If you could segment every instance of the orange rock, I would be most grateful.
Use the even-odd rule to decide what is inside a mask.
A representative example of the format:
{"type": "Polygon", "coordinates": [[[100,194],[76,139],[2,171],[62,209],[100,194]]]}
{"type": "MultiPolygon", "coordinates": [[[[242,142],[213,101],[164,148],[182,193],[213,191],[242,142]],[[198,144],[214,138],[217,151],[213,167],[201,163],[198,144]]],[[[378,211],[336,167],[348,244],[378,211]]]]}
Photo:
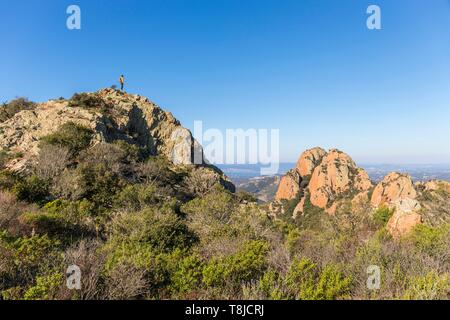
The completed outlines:
{"type": "Polygon", "coordinates": [[[446,181],[440,180],[433,180],[423,183],[424,189],[427,191],[433,191],[442,190],[447,192],[450,193],[450,183],[446,181]]]}
{"type": "Polygon", "coordinates": [[[358,168],[352,159],[346,154],[337,150],[331,150],[323,159],[321,163],[314,170],[308,187],[311,195],[311,203],[316,206],[325,209],[330,212],[336,209],[332,202],[339,196],[345,196],[346,193],[358,191],[367,191],[373,186],[366,172],[362,169],[358,168]]]}
{"type": "Polygon", "coordinates": [[[417,194],[410,176],[394,172],[392,172],[385,177],[375,188],[371,198],[371,204],[377,207],[386,204],[388,205],[402,199],[416,199],[417,194]]]}
{"type": "Polygon", "coordinates": [[[386,227],[389,232],[393,237],[395,239],[401,238],[411,232],[417,225],[422,223],[422,219],[421,215],[417,212],[421,207],[418,201],[411,199],[402,199],[396,201],[394,205],[396,209],[393,215],[389,220],[386,227]]]}
{"type": "Polygon", "coordinates": [[[296,219],[299,215],[303,214],[304,210],[305,199],[307,198],[303,197],[300,201],[295,208],[293,212],[293,218],[296,219]]]}
{"type": "Polygon", "coordinates": [[[279,186],[276,194],[275,199],[279,201],[284,199],[286,200],[290,200],[295,198],[300,190],[300,178],[296,170],[290,170],[286,175],[281,178],[279,186]]]}
{"type": "Polygon", "coordinates": [[[310,149],[302,153],[297,163],[296,168],[299,173],[303,177],[311,175],[315,167],[319,164],[322,159],[326,154],[326,151],[321,148],[317,147],[316,148],[310,149]]]}

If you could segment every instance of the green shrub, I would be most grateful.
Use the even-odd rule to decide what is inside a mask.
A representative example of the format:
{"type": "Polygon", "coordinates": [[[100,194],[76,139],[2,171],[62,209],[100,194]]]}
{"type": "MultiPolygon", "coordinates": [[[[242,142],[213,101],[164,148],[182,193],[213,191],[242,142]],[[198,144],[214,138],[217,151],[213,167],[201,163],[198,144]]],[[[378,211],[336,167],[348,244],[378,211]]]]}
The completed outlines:
{"type": "Polygon", "coordinates": [[[317,267],[311,260],[303,258],[299,260],[295,259],[292,264],[286,277],[286,284],[296,299],[305,300],[324,300],[345,299],[350,291],[351,277],[345,277],[338,267],[335,265],[326,265],[320,272],[317,267]]]}
{"type": "Polygon", "coordinates": [[[26,98],[21,97],[4,104],[0,107],[0,122],[3,122],[11,118],[17,113],[24,110],[30,110],[34,108],[35,108],[35,103],[30,101],[26,98]]]}
{"type": "Polygon", "coordinates": [[[69,101],[68,107],[75,108],[87,108],[85,109],[94,108],[102,108],[105,106],[105,102],[97,95],[95,94],[79,93],[75,93],[69,101]]]}
{"type": "Polygon", "coordinates": [[[169,252],[178,249],[182,249],[189,248],[196,240],[194,236],[188,229],[183,220],[174,213],[171,208],[162,208],[160,209],[148,208],[138,212],[120,214],[114,218],[108,226],[111,236],[111,243],[118,241],[136,242],[148,244],[153,249],[157,252],[169,252]]]}
{"type": "Polygon", "coordinates": [[[261,277],[267,266],[267,255],[269,248],[268,244],[263,241],[255,241],[246,242],[241,249],[236,254],[221,258],[214,258],[206,264],[202,272],[203,278],[203,283],[208,286],[224,286],[228,284],[235,285],[239,285],[243,282],[259,279],[261,277]]]}
{"type": "Polygon", "coordinates": [[[380,207],[374,212],[372,217],[375,223],[380,226],[382,227],[386,226],[387,223],[392,216],[394,212],[394,209],[390,209],[387,207],[380,207]]]}
{"type": "Polygon", "coordinates": [[[128,185],[118,193],[115,199],[115,207],[122,208],[133,211],[138,211],[143,209],[148,206],[158,204],[158,198],[156,194],[156,187],[152,185],[128,185]]]}
{"type": "Polygon", "coordinates": [[[203,232],[206,227],[209,231],[212,226],[229,223],[232,215],[236,208],[236,202],[232,194],[218,187],[202,197],[195,198],[182,206],[181,210],[188,215],[188,220],[190,221],[193,228],[203,234],[203,232]]]}
{"type": "Polygon", "coordinates": [[[432,254],[436,254],[443,250],[447,249],[448,245],[450,242],[450,229],[448,225],[443,225],[439,227],[431,227],[424,224],[420,224],[415,227],[414,232],[410,235],[416,247],[420,250],[425,253],[432,254]]]}
{"type": "Polygon", "coordinates": [[[25,292],[24,297],[25,300],[47,300],[52,298],[56,290],[63,285],[63,275],[60,273],[56,273],[46,276],[39,276],[36,278],[36,282],[35,286],[31,287],[25,292]]]}
{"type": "Polygon", "coordinates": [[[11,190],[16,183],[17,183],[17,179],[12,172],[11,172],[7,170],[1,170],[0,173],[0,190],[11,190]]]}
{"type": "Polygon", "coordinates": [[[60,245],[59,241],[50,239],[47,235],[34,235],[30,237],[14,237],[6,232],[0,232],[0,248],[2,247],[9,251],[9,256],[15,267],[15,273],[14,277],[17,279],[26,278],[27,281],[39,269],[45,268],[45,266],[49,261],[53,262],[56,260],[55,253],[60,245]]]}
{"type": "Polygon", "coordinates": [[[75,123],[73,122],[67,122],[59,127],[57,131],[49,135],[45,136],[41,138],[41,143],[46,143],[48,144],[66,148],[68,149],[71,156],[75,156],[81,151],[87,148],[90,144],[94,133],[91,129],[75,123]]]}
{"type": "Polygon", "coordinates": [[[30,202],[40,203],[44,202],[46,198],[49,194],[49,183],[41,179],[35,175],[32,175],[20,181],[14,185],[13,190],[19,200],[24,200],[30,202]]]}
{"type": "Polygon", "coordinates": [[[75,172],[78,182],[76,186],[77,190],[74,190],[74,194],[78,194],[78,199],[82,199],[84,198],[91,201],[99,207],[104,208],[111,208],[113,204],[115,194],[121,189],[121,182],[118,175],[103,165],[91,165],[83,163],[77,167],[75,172]]]}
{"type": "Polygon", "coordinates": [[[171,278],[171,287],[174,292],[179,293],[185,293],[193,291],[198,289],[201,283],[203,265],[202,261],[198,255],[192,255],[183,259],[179,262],[176,270],[171,278]]]}
{"type": "Polygon", "coordinates": [[[408,284],[404,294],[404,299],[413,300],[437,300],[448,299],[450,296],[450,280],[448,274],[439,275],[433,271],[428,273],[424,276],[416,276],[408,279],[408,284]]]}
{"type": "Polygon", "coordinates": [[[21,221],[32,228],[38,234],[47,234],[53,238],[58,239],[61,243],[68,244],[79,240],[84,237],[93,237],[95,234],[92,224],[85,223],[87,219],[87,214],[82,212],[85,201],[67,203],[57,200],[46,204],[41,211],[26,213],[21,216],[21,221]]]}
{"type": "Polygon", "coordinates": [[[279,274],[272,270],[268,270],[270,271],[266,271],[259,281],[258,286],[258,290],[261,291],[266,299],[277,300],[282,300],[287,298],[287,297],[283,289],[283,278],[279,274]]]}

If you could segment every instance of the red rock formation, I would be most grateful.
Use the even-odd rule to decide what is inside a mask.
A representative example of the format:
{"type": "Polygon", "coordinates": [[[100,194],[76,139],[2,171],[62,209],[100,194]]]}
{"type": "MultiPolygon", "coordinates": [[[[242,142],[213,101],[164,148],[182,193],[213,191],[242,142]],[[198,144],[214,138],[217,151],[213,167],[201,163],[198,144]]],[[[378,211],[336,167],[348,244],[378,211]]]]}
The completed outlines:
{"type": "Polygon", "coordinates": [[[309,176],[313,173],[314,168],[319,164],[322,159],[326,154],[326,151],[321,148],[317,147],[316,148],[310,149],[302,153],[297,163],[296,168],[299,173],[302,177],[309,176]]]}
{"type": "Polygon", "coordinates": [[[399,200],[404,199],[415,199],[417,195],[414,185],[410,176],[394,172],[392,172],[385,177],[375,188],[371,198],[371,202],[373,206],[378,207],[384,205],[389,205],[399,200]]]}
{"type": "Polygon", "coordinates": [[[337,150],[331,150],[322,160],[320,164],[314,170],[308,187],[311,195],[311,203],[316,206],[323,209],[330,209],[326,211],[333,214],[337,206],[333,203],[335,199],[340,197],[368,190],[373,186],[366,172],[362,169],[357,167],[353,160],[346,154],[337,150]]]}
{"type": "Polygon", "coordinates": [[[281,178],[280,182],[275,198],[277,201],[284,200],[290,200],[295,198],[300,190],[300,177],[296,170],[290,170],[286,175],[281,178]]]}

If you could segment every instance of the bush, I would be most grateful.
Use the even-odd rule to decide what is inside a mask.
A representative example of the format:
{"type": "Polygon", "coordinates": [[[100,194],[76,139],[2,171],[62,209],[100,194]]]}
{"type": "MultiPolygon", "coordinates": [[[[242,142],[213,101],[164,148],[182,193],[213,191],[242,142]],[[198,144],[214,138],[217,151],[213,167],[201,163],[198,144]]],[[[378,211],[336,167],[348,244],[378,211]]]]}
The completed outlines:
{"type": "Polygon", "coordinates": [[[179,262],[175,271],[171,278],[171,288],[173,292],[178,293],[185,293],[193,291],[198,290],[201,283],[203,263],[199,256],[194,254],[183,259],[179,262]]]}
{"type": "Polygon", "coordinates": [[[108,229],[111,235],[110,241],[115,242],[120,241],[143,243],[147,244],[157,252],[169,252],[178,249],[182,249],[189,248],[196,239],[181,219],[169,208],[156,209],[152,208],[148,208],[142,211],[133,213],[124,213],[116,215],[108,226],[108,229]]]}
{"type": "Polygon", "coordinates": [[[189,193],[194,196],[198,196],[200,197],[205,195],[211,191],[218,181],[216,175],[211,171],[200,168],[199,169],[195,169],[190,172],[184,179],[184,183],[189,193]]]}
{"type": "Polygon", "coordinates": [[[450,294],[450,286],[449,275],[447,274],[438,275],[438,274],[434,272],[430,272],[423,276],[418,276],[410,278],[403,298],[410,300],[437,300],[448,299],[450,294]]]}
{"type": "Polygon", "coordinates": [[[0,190],[9,190],[13,188],[13,187],[17,182],[16,176],[11,172],[7,170],[4,170],[0,171],[0,190]]]}
{"type": "Polygon", "coordinates": [[[157,156],[152,156],[147,159],[147,161],[138,164],[137,169],[137,174],[141,182],[148,184],[152,184],[161,185],[171,181],[173,182],[176,178],[174,173],[169,169],[171,165],[167,159],[163,157],[157,156]]]}
{"type": "Polygon", "coordinates": [[[205,196],[194,199],[182,206],[181,210],[188,215],[188,220],[196,224],[205,224],[206,226],[212,223],[216,223],[227,224],[230,220],[232,214],[237,206],[232,195],[232,194],[218,187],[205,196]]]}
{"type": "Polygon", "coordinates": [[[30,101],[26,98],[21,97],[4,104],[0,107],[0,122],[3,122],[11,118],[17,113],[24,110],[30,110],[34,109],[36,105],[35,103],[30,101]]]}
{"type": "Polygon", "coordinates": [[[126,210],[133,211],[138,211],[143,209],[148,206],[157,204],[159,202],[156,193],[156,188],[151,185],[128,185],[118,193],[115,200],[115,207],[122,208],[126,210]]]}
{"type": "Polygon", "coordinates": [[[345,277],[336,265],[327,265],[319,272],[316,265],[310,259],[296,259],[292,264],[288,273],[286,276],[286,282],[287,286],[294,295],[296,299],[305,300],[327,300],[342,299],[347,297],[350,291],[351,278],[345,277]]]}
{"type": "Polygon", "coordinates": [[[105,103],[98,95],[94,94],[81,93],[77,93],[72,96],[72,97],[69,102],[68,107],[75,108],[87,108],[85,109],[94,108],[103,108],[105,105],[105,103]]]}
{"type": "Polygon", "coordinates": [[[425,253],[432,254],[437,254],[443,250],[448,249],[448,245],[450,242],[450,229],[448,225],[444,225],[439,227],[431,227],[424,224],[420,224],[415,227],[414,231],[411,236],[412,239],[416,247],[420,250],[425,253]]]}
{"type": "Polygon", "coordinates": [[[38,276],[36,279],[36,285],[28,289],[24,295],[24,300],[47,300],[53,298],[57,290],[62,286],[64,282],[64,276],[60,273],[56,273],[46,276],[38,276]]]}
{"type": "Polygon", "coordinates": [[[383,227],[387,224],[389,220],[392,216],[394,212],[394,209],[390,209],[386,207],[380,207],[374,212],[372,217],[374,221],[378,226],[383,227]]]}
{"type": "Polygon", "coordinates": [[[239,286],[241,283],[259,279],[264,272],[267,266],[267,255],[269,248],[268,244],[263,241],[255,241],[246,242],[239,251],[233,255],[221,258],[214,258],[206,264],[202,272],[203,278],[203,283],[208,286],[224,286],[228,285],[235,286],[239,286]]]}
{"type": "Polygon", "coordinates": [[[81,164],[76,171],[80,185],[76,186],[80,189],[75,192],[81,195],[79,199],[84,198],[94,203],[101,208],[111,208],[114,200],[114,196],[121,188],[119,177],[113,171],[109,171],[107,167],[100,165],[94,166],[86,164],[81,164]]]}
{"type": "Polygon", "coordinates": [[[135,176],[134,178],[137,163],[140,159],[140,152],[139,148],[135,146],[131,147],[126,144],[120,143],[100,143],[81,153],[78,160],[85,166],[95,167],[99,168],[101,167],[120,178],[131,182],[135,182],[135,176]]]}
{"type": "Polygon", "coordinates": [[[283,278],[276,272],[272,270],[268,270],[270,271],[265,272],[261,279],[259,280],[258,287],[258,291],[262,292],[264,298],[274,300],[280,300],[288,298],[284,291],[283,278]]]}
{"type": "Polygon", "coordinates": [[[23,202],[17,200],[14,194],[6,191],[0,191],[0,229],[8,229],[10,226],[13,227],[12,224],[16,224],[16,228],[18,223],[17,218],[24,212],[28,210],[34,210],[35,208],[23,202]]]}
{"type": "Polygon", "coordinates": [[[71,157],[75,156],[81,151],[85,149],[90,145],[93,134],[93,130],[73,122],[67,122],[59,127],[57,131],[49,135],[45,136],[41,138],[41,149],[45,143],[46,144],[67,148],[71,157]]]}
{"type": "Polygon", "coordinates": [[[23,200],[32,203],[43,203],[46,199],[49,194],[49,186],[48,182],[41,179],[37,175],[32,175],[22,180],[15,184],[13,190],[19,200],[23,200]]]}
{"type": "Polygon", "coordinates": [[[35,168],[36,175],[41,179],[45,181],[51,181],[57,177],[65,169],[69,162],[69,158],[70,156],[68,148],[57,146],[44,144],[39,152],[39,154],[35,168]]]}

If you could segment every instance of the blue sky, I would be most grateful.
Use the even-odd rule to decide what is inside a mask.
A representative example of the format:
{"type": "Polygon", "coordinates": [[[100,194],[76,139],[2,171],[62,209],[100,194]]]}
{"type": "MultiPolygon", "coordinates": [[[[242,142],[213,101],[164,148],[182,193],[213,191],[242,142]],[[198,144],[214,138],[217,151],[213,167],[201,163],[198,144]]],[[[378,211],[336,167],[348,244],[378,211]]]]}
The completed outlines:
{"type": "Polygon", "coordinates": [[[280,128],[281,161],[295,161],[302,150],[318,145],[328,148],[338,147],[363,163],[450,163],[450,2],[446,0],[385,1],[341,0],[128,0],[124,1],[76,0],[0,0],[0,40],[0,99],[6,101],[18,96],[27,96],[36,102],[84,91],[94,91],[114,84],[121,73],[126,75],[128,92],[145,95],[172,113],[186,126],[192,129],[195,120],[204,120],[204,128],[280,128]],[[82,12],[82,30],[71,31],[66,28],[66,7],[71,4],[80,5],[82,12]],[[366,25],[366,8],[371,4],[380,5],[382,12],[382,30],[367,30],[366,25]]]}

